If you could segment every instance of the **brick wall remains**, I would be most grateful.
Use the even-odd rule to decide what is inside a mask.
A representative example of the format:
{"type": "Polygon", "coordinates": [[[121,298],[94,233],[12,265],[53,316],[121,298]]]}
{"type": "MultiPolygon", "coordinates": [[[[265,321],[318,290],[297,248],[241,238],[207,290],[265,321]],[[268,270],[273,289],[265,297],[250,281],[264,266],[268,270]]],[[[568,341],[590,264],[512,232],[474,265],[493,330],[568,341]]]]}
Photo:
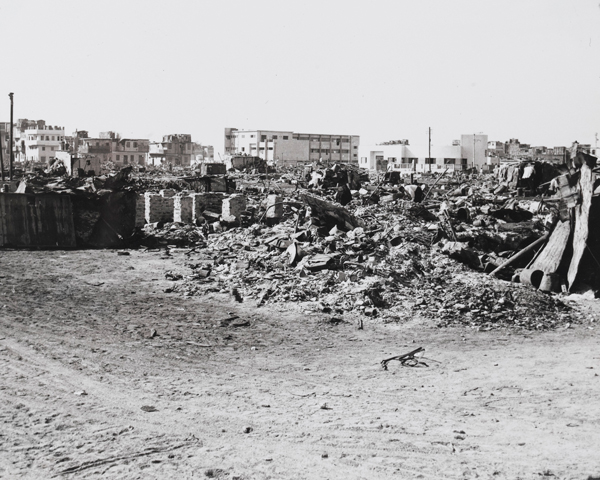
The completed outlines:
{"type": "Polygon", "coordinates": [[[223,200],[222,215],[224,218],[235,217],[236,220],[239,221],[242,212],[246,211],[246,198],[242,195],[235,194],[223,200]]]}
{"type": "Polygon", "coordinates": [[[192,199],[193,222],[195,222],[198,217],[200,217],[205,210],[219,214],[221,215],[224,196],[223,194],[209,193],[198,193],[189,195],[192,199]]]}
{"type": "Polygon", "coordinates": [[[147,223],[162,222],[172,222],[174,213],[174,196],[164,196],[151,192],[145,192],[145,215],[147,223]]]}
{"type": "Polygon", "coordinates": [[[135,223],[135,227],[141,228],[145,225],[146,219],[145,210],[146,212],[146,200],[144,194],[138,194],[136,198],[136,206],[135,223]]]}
{"type": "Polygon", "coordinates": [[[173,216],[175,222],[180,222],[188,224],[192,223],[194,219],[193,216],[193,198],[188,195],[177,195],[174,197],[174,211],[173,216]]]}

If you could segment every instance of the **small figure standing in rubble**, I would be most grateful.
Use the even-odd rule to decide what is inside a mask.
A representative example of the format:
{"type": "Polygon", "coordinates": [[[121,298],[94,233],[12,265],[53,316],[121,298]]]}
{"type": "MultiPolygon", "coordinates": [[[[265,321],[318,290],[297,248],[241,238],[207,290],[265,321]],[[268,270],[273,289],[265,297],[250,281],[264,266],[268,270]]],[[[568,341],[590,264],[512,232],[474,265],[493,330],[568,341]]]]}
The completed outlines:
{"type": "Polygon", "coordinates": [[[410,184],[412,185],[408,185],[404,186],[404,190],[409,194],[411,198],[415,203],[420,203],[423,199],[423,195],[424,197],[423,191],[420,185],[416,184],[410,184]]]}
{"type": "Polygon", "coordinates": [[[337,187],[337,191],[335,199],[339,203],[343,206],[344,206],[351,202],[352,198],[352,195],[350,190],[347,184],[344,184],[337,187]]]}

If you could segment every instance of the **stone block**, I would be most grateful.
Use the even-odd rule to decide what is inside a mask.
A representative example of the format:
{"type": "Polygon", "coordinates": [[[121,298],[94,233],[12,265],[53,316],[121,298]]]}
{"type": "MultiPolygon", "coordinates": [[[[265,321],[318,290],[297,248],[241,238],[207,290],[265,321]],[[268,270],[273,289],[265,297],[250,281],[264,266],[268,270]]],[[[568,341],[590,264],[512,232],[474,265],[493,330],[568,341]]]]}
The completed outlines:
{"type": "Polygon", "coordinates": [[[175,222],[192,223],[194,219],[193,216],[193,198],[190,196],[186,196],[178,195],[174,197],[174,212],[173,216],[175,222]]]}
{"type": "Polygon", "coordinates": [[[238,222],[242,212],[246,211],[246,199],[244,195],[234,194],[227,198],[223,199],[222,206],[222,213],[221,211],[223,217],[235,217],[238,222]]]}
{"type": "Polygon", "coordinates": [[[267,196],[266,215],[267,218],[281,218],[283,215],[283,197],[273,194],[267,196]]]}

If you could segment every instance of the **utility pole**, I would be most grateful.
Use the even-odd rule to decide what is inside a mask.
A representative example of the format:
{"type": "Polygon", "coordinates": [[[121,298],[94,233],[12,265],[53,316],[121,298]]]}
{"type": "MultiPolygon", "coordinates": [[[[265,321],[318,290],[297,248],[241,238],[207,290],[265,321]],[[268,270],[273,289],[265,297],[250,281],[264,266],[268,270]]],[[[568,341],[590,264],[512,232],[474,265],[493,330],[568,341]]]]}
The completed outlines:
{"type": "Polygon", "coordinates": [[[10,110],[10,148],[9,153],[10,157],[9,164],[9,180],[13,180],[13,164],[14,160],[13,141],[14,130],[13,123],[13,95],[12,91],[9,95],[11,105],[10,110]]]}
{"type": "Polygon", "coordinates": [[[431,173],[431,127],[429,127],[429,131],[428,154],[429,169],[429,173],[431,173]]]}

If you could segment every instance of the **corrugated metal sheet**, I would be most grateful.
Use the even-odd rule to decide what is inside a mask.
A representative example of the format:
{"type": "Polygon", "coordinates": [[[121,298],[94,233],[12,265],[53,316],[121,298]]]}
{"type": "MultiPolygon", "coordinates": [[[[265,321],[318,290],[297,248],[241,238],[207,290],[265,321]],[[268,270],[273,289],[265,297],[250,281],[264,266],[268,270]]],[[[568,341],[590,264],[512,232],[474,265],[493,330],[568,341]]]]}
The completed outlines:
{"type": "Polygon", "coordinates": [[[58,247],[67,248],[76,246],[71,199],[68,195],[48,194],[22,194],[0,193],[0,246],[21,247],[58,247]]]}

